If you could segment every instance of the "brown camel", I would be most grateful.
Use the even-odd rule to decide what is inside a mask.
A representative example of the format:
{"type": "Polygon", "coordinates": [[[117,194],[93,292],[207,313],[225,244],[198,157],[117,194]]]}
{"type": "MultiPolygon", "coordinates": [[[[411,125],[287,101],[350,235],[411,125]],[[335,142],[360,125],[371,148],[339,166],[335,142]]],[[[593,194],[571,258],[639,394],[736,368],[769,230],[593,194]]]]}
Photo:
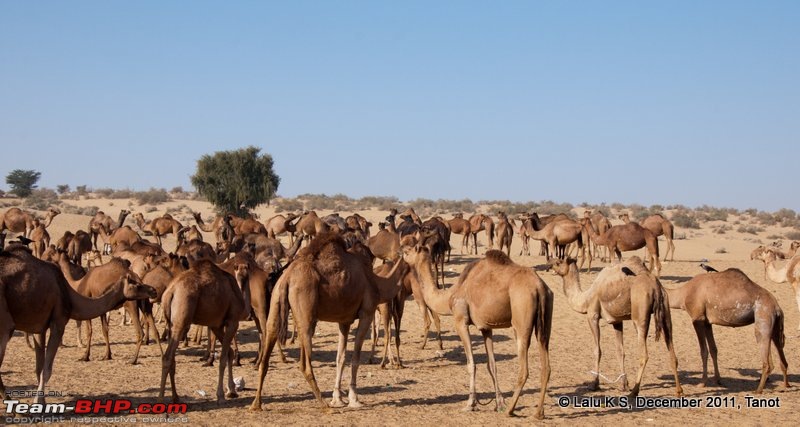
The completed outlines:
{"type": "MultiPolygon", "coordinates": [[[[86,320],[100,316],[127,299],[140,299],[155,296],[155,290],[138,282],[123,280],[119,281],[96,299],[83,297],[71,288],[57,266],[35,258],[24,248],[12,247],[7,251],[0,252],[0,367],[3,360],[7,345],[15,329],[32,334],[34,338],[36,359],[36,376],[38,380],[38,391],[33,403],[45,403],[45,387],[51,375],[56,353],[61,344],[65,325],[69,319],[86,320]],[[49,329],[50,335],[45,346],[45,335],[49,329]]],[[[5,396],[5,386],[0,378],[0,395],[5,396]]]]}
{"type": "MultiPolygon", "coordinates": [[[[580,223],[570,219],[555,220],[546,225],[542,224],[539,219],[538,215],[535,213],[529,217],[530,221],[525,221],[523,225],[525,234],[533,239],[542,241],[546,243],[545,250],[546,259],[549,260],[551,256],[549,249],[552,248],[554,256],[563,260],[566,256],[566,246],[571,243],[577,242],[580,251],[581,261],[580,267],[581,269],[587,257],[587,248],[589,240],[589,236],[580,223]]],[[[591,269],[591,261],[592,263],[591,251],[588,251],[588,257],[589,261],[588,268],[591,269]]]]}
{"type": "Polygon", "coordinates": [[[355,230],[359,230],[365,241],[370,237],[370,228],[372,225],[372,223],[368,221],[364,217],[357,213],[352,214],[345,219],[347,226],[355,230]]]}
{"type": "Polygon", "coordinates": [[[400,237],[394,226],[394,217],[390,215],[386,217],[388,228],[381,228],[375,236],[371,236],[367,241],[367,245],[376,258],[393,262],[399,259],[400,243],[400,237]]]}
{"type": "MultiPolygon", "coordinates": [[[[667,247],[665,254],[664,261],[667,261],[667,257],[672,253],[670,260],[674,260],[674,249],[675,249],[673,241],[674,235],[674,225],[660,214],[655,214],[647,217],[638,224],[647,229],[657,238],[662,235],[664,235],[667,242],[667,247]]],[[[629,214],[625,213],[618,217],[626,224],[631,222],[629,214]]]]}
{"type": "Polygon", "coordinates": [[[290,238],[290,244],[294,242],[295,233],[296,229],[295,224],[291,222],[298,218],[298,215],[294,213],[290,213],[285,216],[279,214],[266,221],[265,226],[267,232],[267,236],[274,239],[284,233],[288,233],[290,238]]]}
{"type": "Polygon", "coordinates": [[[432,218],[424,222],[418,234],[418,238],[419,244],[426,246],[430,251],[434,261],[437,286],[440,282],[444,286],[445,275],[444,270],[445,256],[450,250],[450,244],[449,244],[451,232],[443,221],[437,218],[432,218]]]}
{"type": "MultiPolygon", "coordinates": [[[[454,218],[447,221],[447,223],[451,231],[450,233],[463,235],[462,242],[461,253],[464,254],[466,249],[468,245],[468,239],[470,235],[471,226],[469,221],[464,219],[463,214],[457,213],[454,218]]],[[[448,251],[448,257],[447,261],[449,262],[449,253],[448,251]]]]}
{"type": "MultiPolygon", "coordinates": [[[[130,213],[130,211],[122,209],[119,214],[116,225],[113,220],[113,219],[102,211],[98,211],[89,223],[88,229],[91,236],[93,246],[95,250],[98,250],[97,243],[98,236],[102,236],[107,245],[109,244],[108,235],[113,233],[117,229],[123,226],[125,219],[130,213]]],[[[107,254],[110,251],[106,251],[107,254]]]]}
{"type": "Polygon", "coordinates": [[[70,241],[67,249],[67,253],[70,260],[76,264],[81,264],[84,254],[92,250],[91,236],[86,232],[82,230],[78,230],[70,241]]]}
{"type": "Polygon", "coordinates": [[[162,358],[162,371],[159,397],[164,398],[167,376],[169,375],[172,391],[172,402],[178,401],[175,378],[175,357],[178,345],[184,338],[191,324],[208,326],[213,333],[220,338],[222,344],[218,374],[217,401],[222,402],[226,397],[231,398],[237,397],[233,381],[232,368],[231,343],[237,332],[240,320],[245,320],[250,312],[250,289],[247,284],[248,276],[247,263],[235,264],[235,277],[219,268],[212,261],[202,260],[192,265],[190,269],[175,277],[162,296],[164,315],[167,321],[168,339],[167,349],[162,358]],[[227,395],[223,392],[223,379],[226,366],[228,370],[227,395]]]}
{"type": "Polygon", "coordinates": [[[157,244],[163,247],[161,237],[171,233],[177,236],[178,232],[184,227],[181,223],[171,217],[163,216],[146,222],[142,213],[140,212],[136,212],[133,217],[136,223],[143,232],[147,235],[151,235],[155,236],[157,244]]]}
{"type": "MultiPolygon", "coordinates": [[[[130,262],[117,258],[113,258],[107,263],[95,268],[89,269],[84,277],[78,279],[72,275],[72,270],[68,264],[66,257],[62,256],[59,261],[62,273],[72,288],[79,294],[88,298],[96,298],[121,283],[142,283],[140,276],[130,271],[130,262]]],[[[112,356],[108,331],[108,317],[104,312],[100,317],[103,334],[106,346],[106,352],[102,360],[111,360],[112,356]]],[[[142,339],[142,330],[138,316],[132,313],[131,317],[138,339],[134,356],[131,363],[136,364],[142,339]]],[[[79,361],[90,361],[90,355],[92,332],[91,320],[87,318],[87,335],[86,348],[83,356],[79,361]]],[[[151,326],[156,327],[151,315],[145,319],[151,326]]],[[[147,286],[153,291],[151,297],[155,298],[157,294],[154,288],[147,286]]],[[[79,332],[81,327],[81,321],[77,321],[79,332]]],[[[112,308],[118,308],[122,305],[122,301],[119,306],[112,308]]]]}
{"type": "Polygon", "coordinates": [[[717,350],[711,325],[737,327],[755,324],[755,335],[760,350],[762,362],[762,375],[755,394],[762,393],[772,368],[770,352],[770,342],[774,345],[779,356],[785,387],[789,387],[787,375],[787,363],[783,349],[785,340],[784,333],[784,315],[772,293],[753,282],[739,269],[731,268],[724,271],[702,274],[696,276],[676,289],[667,289],[671,307],[685,310],[691,319],[699,342],[703,368],[702,377],[702,386],[706,386],[708,381],[707,368],[708,355],[710,352],[714,369],[714,383],[721,386],[717,358],[717,350]]]}
{"type": "Polygon", "coordinates": [[[800,242],[794,241],[790,244],[790,248],[788,251],[784,252],[779,249],[779,247],[766,247],[762,245],[753,250],[750,257],[751,260],[757,259],[761,259],[762,252],[767,251],[771,252],[775,255],[776,259],[789,259],[793,257],[797,254],[798,248],[800,248],[800,242]]]}
{"type": "Polygon", "coordinates": [[[535,332],[539,345],[541,369],[540,375],[541,387],[535,418],[542,419],[544,415],[544,400],[550,375],[549,356],[549,341],[552,324],[553,302],[553,293],[532,269],[514,264],[507,255],[497,250],[489,250],[484,258],[468,265],[454,286],[446,290],[436,290],[432,280],[430,255],[426,247],[417,246],[404,249],[404,258],[418,277],[426,304],[435,312],[442,315],[452,315],[467,357],[467,368],[470,379],[470,390],[466,410],[474,410],[477,403],[475,385],[475,367],[469,330],[469,325],[475,325],[482,333],[488,356],[488,366],[495,390],[497,411],[505,409],[506,415],[512,415],[517,402],[528,377],[528,352],[531,336],[535,332]],[[498,386],[492,336],[493,329],[513,327],[516,335],[517,353],[520,370],[511,402],[507,407],[498,386]]]}
{"type": "Polygon", "coordinates": [[[50,237],[44,224],[38,219],[34,219],[33,223],[34,227],[30,235],[33,245],[33,253],[35,257],[42,259],[46,249],[50,244],[50,237]]]}
{"type": "MultiPolygon", "coordinates": [[[[29,212],[14,207],[9,209],[0,215],[0,234],[6,230],[16,233],[23,233],[24,237],[28,238],[35,227],[33,222],[36,217],[29,212]]],[[[60,212],[58,209],[50,207],[45,217],[44,227],[49,227],[52,221],[60,212]]]]}
{"type": "MultiPolygon", "coordinates": [[[[478,232],[485,230],[488,242],[487,246],[490,250],[494,246],[495,226],[491,218],[483,214],[475,214],[469,218],[470,228],[470,234],[473,240],[474,254],[478,255],[477,246],[477,236],[478,232]]],[[[469,238],[467,241],[467,248],[469,252],[469,238]]]]}
{"type": "MultiPolygon", "coordinates": [[[[112,255],[120,246],[131,247],[139,243],[145,242],[138,233],[129,226],[126,225],[118,228],[111,232],[110,234],[106,233],[104,227],[101,227],[99,233],[107,243],[104,252],[112,255]]],[[[151,245],[161,247],[154,243],[151,245]]]]}
{"type": "Polygon", "coordinates": [[[498,249],[502,251],[503,247],[507,248],[506,254],[510,257],[510,252],[513,236],[513,228],[506,214],[502,211],[497,213],[498,221],[496,228],[496,232],[498,243],[498,249]]]}
{"type": "Polygon", "coordinates": [[[307,236],[309,241],[319,234],[328,231],[330,227],[318,217],[315,211],[309,211],[302,214],[296,225],[296,230],[304,236],[307,236]]]}
{"type": "Polygon", "coordinates": [[[648,251],[647,254],[649,259],[648,268],[654,273],[657,278],[660,275],[661,265],[659,258],[659,251],[657,239],[650,231],[633,222],[627,224],[611,226],[602,236],[597,234],[591,226],[588,220],[584,218],[581,222],[591,238],[599,244],[607,247],[610,253],[615,254],[618,260],[622,259],[621,252],[637,250],[646,246],[648,251]]]}
{"type": "MultiPolygon", "coordinates": [[[[592,227],[597,234],[602,236],[612,225],[606,216],[599,211],[595,211],[593,214],[588,210],[584,212],[584,218],[588,219],[592,227]]],[[[598,254],[602,262],[607,262],[609,258],[608,247],[599,244],[592,239],[593,249],[594,254],[598,254]]]]}
{"type": "Polygon", "coordinates": [[[400,217],[409,216],[414,223],[420,226],[424,223],[422,222],[421,218],[420,218],[412,207],[409,207],[403,212],[397,215],[400,217]]]}
{"type": "Polygon", "coordinates": [[[679,382],[677,370],[677,362],[672,339],[672,328],[669,298],[666,291],[657,278],[646,269],[639,258],[634,256],[622,263],[616,263],[606,267],[600,272],[590,288],[585,291],[581,289],[578,270],[574,259],[560,260],[552,260],[550,266],[562,278],[564,292],[572,309],[587,315],[594,339],[595,359],[591,389],[596,391],[599,387],[600,363],[601,352],[600,345],[600,319],[613,325],[616,335],[617,351],[620,368],[623,392],[628,390],[628,382],[624,365],[623,320],[632,320],[637,332],[639,352],[639,367],[635,383],[630,395],[634,396],[638,395],[645,367],[648,360],[647,337],[651,316],[655,317],[655,337],[657,341],[663,333],[666,345],[669,352],[678,396],[682,395],[682,388],[679,382]]]}
{"type": "Polygon", "coordinates": [[[195,218],[197,225],[202,231],[213,233],[217,242],[232,239],[234,232],[232,226],[230,226],[230,219],[226,216],[217,215],[211,224],[206,224],[203,220],[201,214],[198,212],[193,212],[193,217],[195,218]]]}
{"type": "Polygon", "coordinates": [[[340,331],[336,362],[336,374],[331,405],[343,406],[340,387],[343,370],[347,338],[352,322],[359,320],[351,363],[351,372],[348,407],[360,407],[356,390],[356,382],[362,344],[373,320],[376,307],[380,303],[390,301],[399,291],[399,282],[406,269],[405,262],[397,262],[387,278],[375,275],[363,256],[347,252],[342,238],[335,233],[323,233],[313,240],[295,259],[278,281],[273,291],[259,368],[258,386],[251,410],[260,410],[263,382],[269,366],[269,358],[277,340],[286,338],[288,310],[291,309],[298,332],[300,351],[300,368],[322,408],[327,408],[316,381],[311,363],[312,341],[317,322],[321,321],[338,323],[340,331]]]}
{"type": "MultiPolygon", "coordinates": [[[[792,287],[794,291],[798,309],[800,309],[800,256],[795,256],[788,260],[784,266],[780,268],[775,267],[776,256],[774,252],[770,251],[765,251],[758,256],[765,263],[765,274],[768,279],[776,283],[784,283],[788,282],[792,287]]],[[[800,331],[800,324],[798,327],[800,331]]]]}

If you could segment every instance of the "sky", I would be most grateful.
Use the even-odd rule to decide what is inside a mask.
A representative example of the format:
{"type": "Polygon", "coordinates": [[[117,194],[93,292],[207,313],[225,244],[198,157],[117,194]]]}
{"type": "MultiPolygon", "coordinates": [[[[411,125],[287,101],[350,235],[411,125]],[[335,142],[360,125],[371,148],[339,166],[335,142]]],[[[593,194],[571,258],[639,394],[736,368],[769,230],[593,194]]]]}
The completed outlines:
{"type": "Polygon", "coordinates": [[[417,198],[491,200],[703,205],[774,210],[785,207],[800,210],[795,184],[800,150],[800,2],[792,1],[613,1],[417,1],[342,1],[328,2],[76,1],[0,2],[0,176],[18,168],[41,171],[40,187],[63,184],[132,189],[191,187],[190,178],[201,155],[253,145],[272,155],[281,183],[277,193],[289,197],[304,193],[396,196],[405,201],[417,198]]]}

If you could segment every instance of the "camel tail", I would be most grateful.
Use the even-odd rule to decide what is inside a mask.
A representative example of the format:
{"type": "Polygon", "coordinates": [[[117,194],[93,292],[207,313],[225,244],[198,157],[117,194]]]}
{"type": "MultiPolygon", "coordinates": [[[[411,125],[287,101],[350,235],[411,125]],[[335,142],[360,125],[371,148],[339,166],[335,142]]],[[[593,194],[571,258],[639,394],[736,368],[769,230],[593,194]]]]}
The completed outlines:
{"type": "Polygon", "coordinates": [[[776,314],[776,319],[775,329],[773,333],[774,335],[773,339],[774,343],[778,349],[782,349],[785,345],[784,322],[784,315],[780,309],[776,314]]]}
{"type": "Polygon", "coordinates": [[[538,340],[541,346],[549,347],[549,343],[552,326],[553,305],[554,299],[554,294],[546,285],[544,294],[539,296],[538,301],[538,310],[535,322],[535,329],[538,340]]]}
{"type": "Polygon", "coordinates": [[[672,343],[672,331],[671,318],[669,309],[668,296],[665,289],[659,285],[656,293],[655,291],[654,298],[653,313],[655,317],[655,339],[658,341],[663,333],[665,339],[667,343],[672,343]]]}
{"type": "MultiPolygon", "coordinates": [[[[162,300],[161,304],[163,313],[163,317],[166,323],[165,331],[167,332],[167,336],[171,335],[172,328],[171,309],[171,304],[173,297],[173,292],[165,292],[162,296],[162,300]]],[[[178,341],[183,339],[183,337],[174,337],[178,341]]]]}
{"type": "Polygon", "coordinates": [[[282,275],[273,289],[270,305],[270,309],[267,328],[277,335],[279,341],[282,346],[285,346],[288,333],[289,295],[289,290],[288,275],[282,275]]]}

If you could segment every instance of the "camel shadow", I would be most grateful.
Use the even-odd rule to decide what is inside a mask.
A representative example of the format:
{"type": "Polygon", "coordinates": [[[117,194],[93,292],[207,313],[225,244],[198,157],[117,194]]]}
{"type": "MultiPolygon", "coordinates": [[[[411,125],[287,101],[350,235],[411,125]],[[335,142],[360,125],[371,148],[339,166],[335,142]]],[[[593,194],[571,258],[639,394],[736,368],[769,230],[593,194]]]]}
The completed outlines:
{"type": "Polygon", "coordinates": [[[693,278],[693,276],[660,276],[659,280],[664,281],[671,281],[681,283],[681,282],[685,282],[693,278]]]}

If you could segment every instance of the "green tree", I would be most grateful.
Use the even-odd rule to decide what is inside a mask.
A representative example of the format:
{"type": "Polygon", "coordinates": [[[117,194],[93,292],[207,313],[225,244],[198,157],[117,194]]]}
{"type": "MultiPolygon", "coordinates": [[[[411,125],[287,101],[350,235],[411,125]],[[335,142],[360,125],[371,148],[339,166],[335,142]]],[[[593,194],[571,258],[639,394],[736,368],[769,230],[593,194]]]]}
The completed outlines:
{"type": "Polygon", "coordinates": [[[11,188],[10,192],[21,198],[28,197],[37,186],[35,185],[42,173],[32,170],[25,170],[15,169],[6,176],[6,182],[11,188]]]}
{"type": "Polygon", "coordinates": [[[221,213],[230,212],[239,215],[246,215],[250,210],[263,203],[269,203],[270,199],[274,196],[280,182],[280,177],[273,172],[273,158],[268,154],[259,155],[261,149],[252,146],[238,150],[217,152],[212,155],[204,155],[198,161],[196,174],[191,177],[191,182],[200,194],[217,207],[221,213]]]}
{"type": "Polygon", "coordinates": [[[70,186],[67,184],[63,184],[61,185],[57,185],[57,190],[58,194],[62,195],[70,192],[70,186]]]}

